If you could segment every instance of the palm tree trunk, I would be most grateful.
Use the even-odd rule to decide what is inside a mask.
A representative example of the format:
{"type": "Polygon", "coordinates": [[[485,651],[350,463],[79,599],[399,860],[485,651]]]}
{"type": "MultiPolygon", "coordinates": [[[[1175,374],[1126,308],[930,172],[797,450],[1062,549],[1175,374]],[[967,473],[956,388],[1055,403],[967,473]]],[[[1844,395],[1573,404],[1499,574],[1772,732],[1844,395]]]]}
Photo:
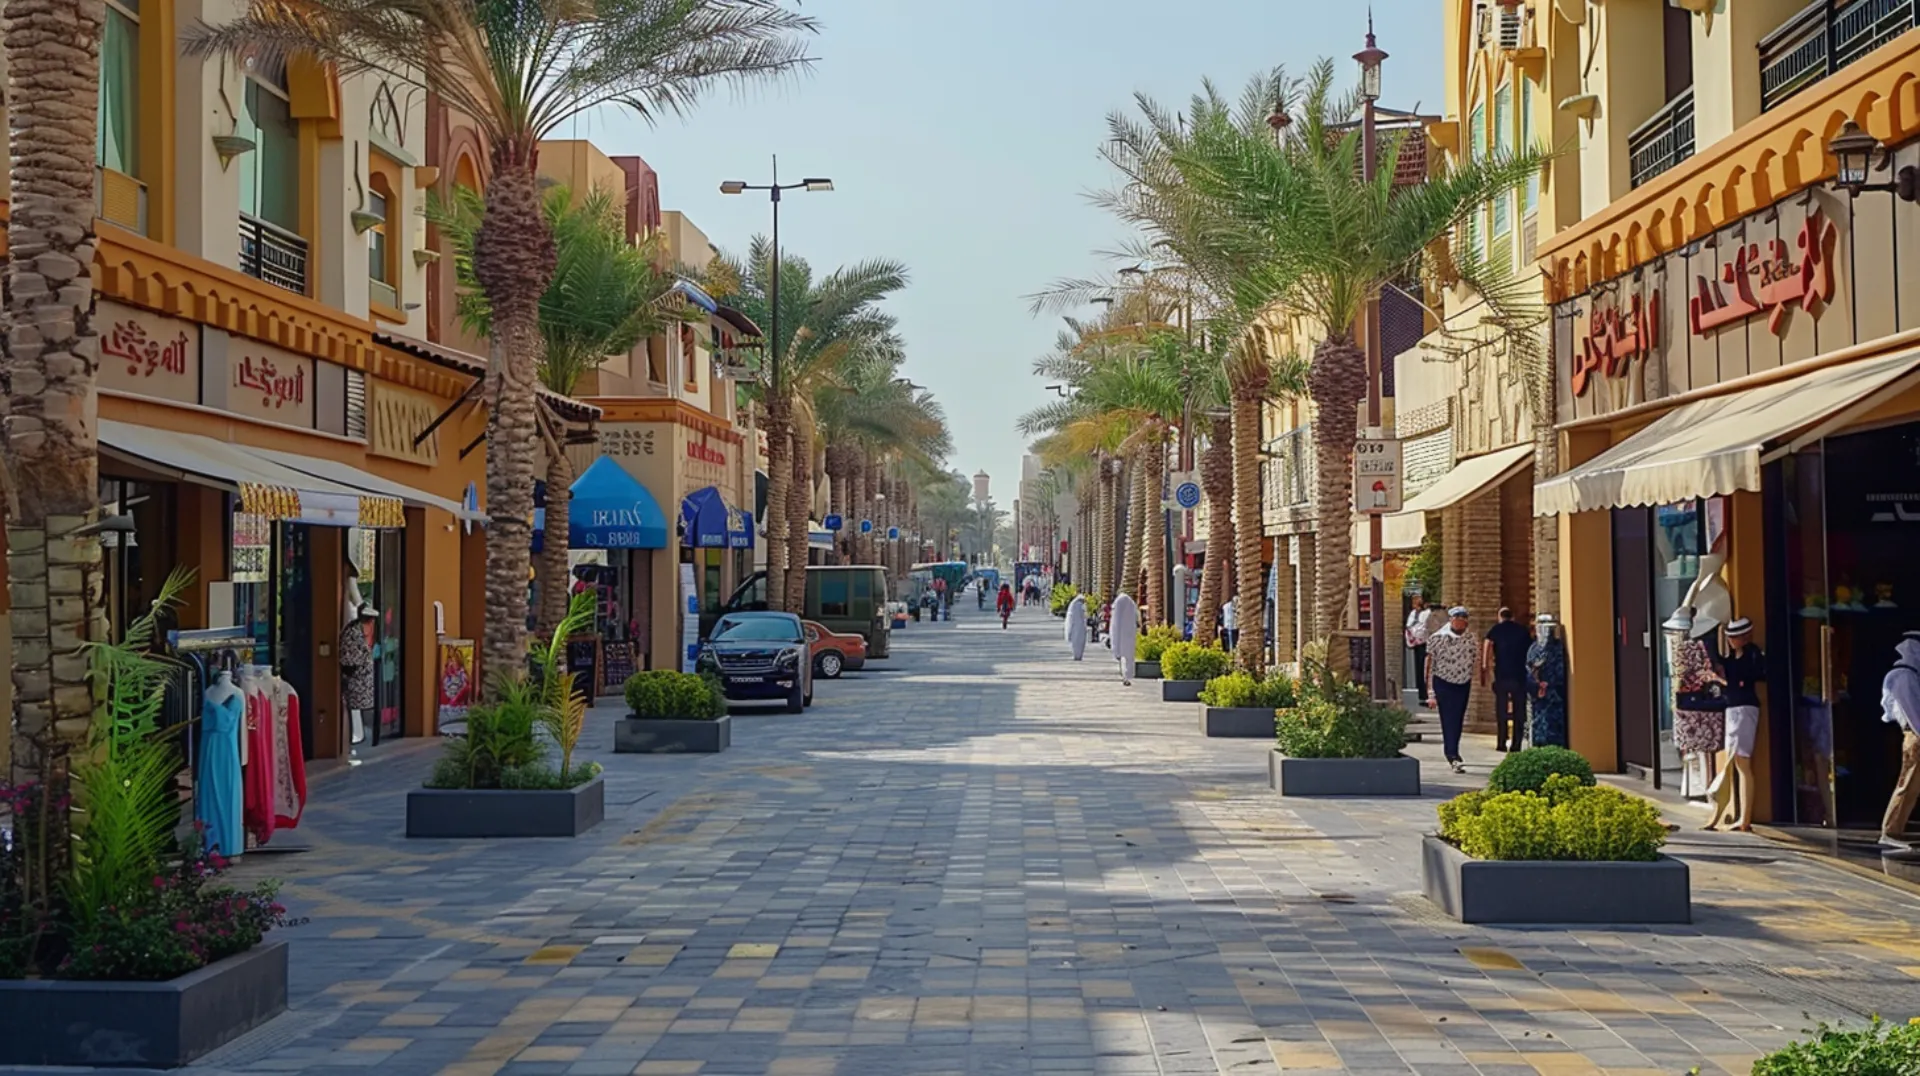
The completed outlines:
{"type": "Polygon", "coordinates": [[[570,487],[575,477],[573,465],[563,451],[555,452],[547,451],[545,532],[540,567],[540,606],[539,625],[543,637],[548,637],[567,615],[570,596],[569,550],[570,546],[570,487]]]}
{"type": "Polygon", "coordinates": [[[805,608],[806,566],[808,562],[808,536],[811,511],[815,424],[810,407],[803,402],[793,408],[791,447],[793,474],[788,493],[788,508],[786,601],[785,608],[802,614],[805,608]]]}
{"type": "Polygon", "coordinates": [[[1164,476],[1166,460],[1166,434],[1162,432],[1155,435],[1146,449],[1145,506],[1144,528],[1147,538],[1145,551],[1146,593],[1150,611],[1148,623],[1161,624],[1173,622],[1167,604],[1168,573],[1167,552],[1169,515],[1164,509],[1164,476]]]}
{"type": "Polygon", "coordinates": [[[863,538],[859,530],[860,521],[866,518],[868,492],[868,469],[866,453],[863,448],[855,448],[851,459],[852,485],[848,516],[845,522],[846,541],[851,563],[864,565],[870,563],[865,554],[863,538]]]}
{"type": "Polygon", "coordinates": [[[1235,599],[1238,636],[1237,659],[1242,668],[1258,676],[1263,670],[1265,661],[1264,602],[1261,574],[1263,525],[1260,483],[1261,410],[1266,398],[1270,376],[1265,365],[1236,377],[1232,390],[1232,425],[1234,528],[1237,587],[1235,599]]]}
{"type": "Polygon", "coordinates": [[[23,911],[30,917],[49,916],[54,886],[69,862],[67,795],[71,754],[85,745],[96,705],[83,645],[107,639],[102,547],[96,534],[75,534],[99,516],[96,374],[100,360],[90,273],[95,254],[93,157],[104,5],[96,1],[8,0],[5,4],[6,100],[11,108],[12,198],[5,294],[8,331],[1,334],[6,475],[13,505],[6,525],[15,698],[10,743],[0,744],[0,762],[10,756],[16,782],[39,784],[38,819],[16,819],[17,832],[27,839],[23,911]]]}
{"type": "Polygon", "coordinates": [[[1127,461],[1124,467],[1127,511],[1124,524],[1123,551],[1119,576],[1116,582],[1115,594],[1126,593],[1136,597],[1136,603],[1141,596],[1138,588],[1141,562],[1141,526],[1143,519],[1141,508],[1143,490],[1143,467],[1137,459],[1127,461]]]}
{"type": "Polygon", "coordinates": [[[1203,645],[1211,645],[1218,636],[1216,620],[1228,589],[1235,546],[1233,520],[1233,453],[1230,419],[1216,418],[1211,422],[1207,446],[1201,456],[1201,482],[1208,510],[1207,554],[1195,616],[1194,639],[1203,645]]]}
{"type": "Polygon", "coordinates": [[[489,389],[491,399],[487,435],[488,534],[485,590],[487,606],[481,661],[487,679],[524,677],[526,664],[531,543],[532,490],[540,442],[537,424],[537,372],[545,345],[539,331],[538,305],[555,268],[555,251],[535,182],[535,146],[531,141],[501,140],[492,149],[494,179],[486,188],[484,215],[474,243],[474,271],[491,309],[489,389]]]}
{"type": "Polygon", "coordinates": [[[786,607],[790,496],[793,474],[790,439],[791,413],[787,402],[775,397],[768,399],[766,425],[768,439],[767,556],[767,599],[769,609],[785,611],[786,607]]]}
{"type": "MultiPolygon", "coordinates": [[[[1326,638],[1343,628],[1353,582],[1351,524],[1353,516],[1352,457],[1357,436],[1357,409],[1367,390],[1366,358],[1348,335],[1327,337],[1318,347],[1308,374],[1308,385],[1316,408],[1313,422],[1316,470],[1316,637],[1326,638]]],[[[1329,647],[1330,660],[1336,648],[1329,647]]]]}
{"type": "Polygon", "coordinates": [[[1111,461],[1104,457],[1099,458],[1100,473],[1098,503],[1094,525],[1094,566],[1096,582],[1095,595],[1102,602],[1110,601],[1114,594],[1114,579],[1113,562],[1116,543],[1115,527],[1117,507],[1115,503],[1117,479],[1111,461]]]}
{"type": "Polygon", "coordinates": [[[841,443],[830,443],[826,450],[826,469],[829,485],[829,514],[841,517],[843,526],[834,533],[834,553],[835,563],[844,564],[849,563],[842,539],[844,532],[844,521],[848,510],[847,497],[847,485],[849,478],[849,447],[841,443]]]}

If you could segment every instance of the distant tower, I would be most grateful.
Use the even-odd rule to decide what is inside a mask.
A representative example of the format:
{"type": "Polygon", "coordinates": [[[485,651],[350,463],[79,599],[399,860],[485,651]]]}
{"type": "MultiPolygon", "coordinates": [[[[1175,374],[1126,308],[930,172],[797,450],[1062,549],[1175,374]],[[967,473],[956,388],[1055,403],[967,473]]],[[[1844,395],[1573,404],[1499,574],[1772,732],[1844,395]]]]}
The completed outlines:
{"type": "Polygon", "coordinates": [[[978,503],[986,503],[989,499],[990,476],[982,469],[973,476],[973,498],[978,503]]]}

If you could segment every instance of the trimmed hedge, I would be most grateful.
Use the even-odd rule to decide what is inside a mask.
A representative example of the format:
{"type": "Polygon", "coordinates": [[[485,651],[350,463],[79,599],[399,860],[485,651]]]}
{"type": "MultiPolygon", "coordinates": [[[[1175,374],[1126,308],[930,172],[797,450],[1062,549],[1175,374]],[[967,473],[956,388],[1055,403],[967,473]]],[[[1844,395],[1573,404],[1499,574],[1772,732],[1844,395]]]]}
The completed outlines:
{"type": "Polygon", "coordinates": [[[1531,860],[1604,862],[1648,862],[1656,860],[1668,834],[1657,809],[1646,801],[1613,788],[1583,784],[1576,775],[1560,774],[1547,777],[1540,791],[1499,792],[1491,790],[1464,793],[1438,807],[1441,837],[1475,858],[1489,860],[1531,860]]]}
{"type": "Polygon", "coordinates": [[[1160,657],[1163,680],[1172,681],[1210,681],[1227,673],[1231,668],[1231,657],[1222,649],[1201,646],[1190,642],[1179,642],[1167,646],[1160,657]]]}
{"type": "Polygon", "coordinates": [[[717,681],[707,676],[668,670],[637,672],[625,682],[624,691],[626,703],[634,716],[643,719],[712,720],[726,715],[727,709],[724,693],[717,681]]]}

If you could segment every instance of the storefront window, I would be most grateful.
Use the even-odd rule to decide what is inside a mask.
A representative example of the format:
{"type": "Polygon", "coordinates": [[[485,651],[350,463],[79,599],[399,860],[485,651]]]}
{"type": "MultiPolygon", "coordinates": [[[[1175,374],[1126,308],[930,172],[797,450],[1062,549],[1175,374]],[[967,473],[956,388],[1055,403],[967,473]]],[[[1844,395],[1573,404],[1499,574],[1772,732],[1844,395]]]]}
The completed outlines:
{"type": "Polygon", "coordinates": [[[403,544],[401,531],[357,528],[348,531],[348,548],[359,577],[358,584],[362,602],[372,602],[377,612],[370,645],[373,658],[375,718],[369,731],[370,742],[375,744],[404,735],[402,660],[403,618],[403,544]]]}
{"type": "Polygon", "coordinates": [[[1830,639],[1826,544],[1825,447],[1817,445],[1783,459],[1770,475],[1772,490],[1768,533],[1775,550],[1769,558],[1782,585],[1770,586],[1772,615],[1786,625],[1788,684],[1772,693],[1775,699],[1790,698],[1792,708],[1791,749],[1780,813],[1783,820],[1806,826],[1830,827],[1834,824],[1833,723],[1829,676],[1825,659],[1830,639]]]}

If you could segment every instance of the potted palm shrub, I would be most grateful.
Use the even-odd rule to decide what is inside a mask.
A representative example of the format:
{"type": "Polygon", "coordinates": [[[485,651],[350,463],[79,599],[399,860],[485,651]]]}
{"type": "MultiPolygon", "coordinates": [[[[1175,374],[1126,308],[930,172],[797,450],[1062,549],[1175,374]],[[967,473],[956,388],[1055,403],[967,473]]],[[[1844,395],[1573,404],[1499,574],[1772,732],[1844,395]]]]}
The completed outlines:
{"type": "Polygon", "coordinates": [[[1179,642],[1168,646],[1161,655],[1162,683],[1162,700],[1166,702],[1198,702],[1202,691],[1210,681],[1231,671],[1231,657],[1217,646],[1203,646],[1189,642],[1179,642]]]}
{"type": "Polygon", "coordinates": [[[624,695],[631,714],[615,724],[615,753],[716,753],[730,746],[730,718],[722,688],[712,677],[669,670],[653,670],[636,673],[624,684],[624,695]]]}
{"type": "Polygon", "coordinates": [[[604,784],[598,763],[574,764],[573,756],[584,727],[587,701],[564,662],[568,637],[591,626],[597,605],[591,592],[573,596],[566,615],[548,640],[530,645],[531,674],[524,680],[499,677],[493,699],[469,710],[466,736],[449,739],[424,787],[408,792],[406,836],[413,838],[577,837],[604,819],[604,784]],[[548,759],[557,754],[557,767],[548,759]]]}
{"type": "Polygon", "coordinates": [[[1579,754],[1560,747],[1537,747],[1510,755],[1493,771],[1487,789],[1464,793],[1438,806],[1439,832],[1424,837],[1422,865],[1426,896],[1449,915],[1465,923],[1654,924],[1691,922],[1690,881],[1687,865],[1660,852],[1668,834],[1655,805],[1614,788],[1597,786],[1590,766],[1579,754]]]}
{"type": "Polygon", "coordinates": [[[1258,679],[1243,671],[1234,671],[1210,680],[1200,694],[1200,700],[1204,705],[1200,728],[1207,737],[1269,739],[1275,736],[1277,711],[1291,709],[1296,703],[1296,686],[1293,679],[1275,670],[1264,679],[1258,679]]]}
{"type": "Polygon", "coordinates": [[[90,674],[102,691],[84,750],[73,763],[69,796],[51,795],[42,784],[0,785],[0,803],[10,811],[12,838],[0,840],[0,1066],[77,1066],[180,1067],[284,1011],[288,986],[288,947],[265,936],[286,921],[271,880],[241,891],[216,882],[228,859],[206,848],[198,824],[181,840],[183,809],[176,780],[185,764],[177,747],[180,729],[159,727],[168,669],[149,654],[157,610],[174,606],[191,583],[192,573],[177,570],[166,580],[150,610],[129,625],[120,643],[87,646],[90,674]],[[68,857],[49,854],[64,813],[85,824],[71,826],[68,857]]]}
{"type": "Polygon", "coordinates": [[[1325,666],[1308,661],[1295,705],[1279,712],[1275,727],[1276,747],[1269,755],[1270,783],[1282,796],[1419,796],[1420,778],[1418,760],[1401,753],[1406,743],[1407,711],[1396,705],[1373,701],[1366,688],[1340,678],[1325,666]]]}
{"type": "Polygon", "coordinates": [[[1157,625],[1147,629],[1136,641],[1136,678],[1146,680],[1163,679],[1161,660],[1167,647],[1184,641],[1180,629],[1167,625],[1157,625]]]}

